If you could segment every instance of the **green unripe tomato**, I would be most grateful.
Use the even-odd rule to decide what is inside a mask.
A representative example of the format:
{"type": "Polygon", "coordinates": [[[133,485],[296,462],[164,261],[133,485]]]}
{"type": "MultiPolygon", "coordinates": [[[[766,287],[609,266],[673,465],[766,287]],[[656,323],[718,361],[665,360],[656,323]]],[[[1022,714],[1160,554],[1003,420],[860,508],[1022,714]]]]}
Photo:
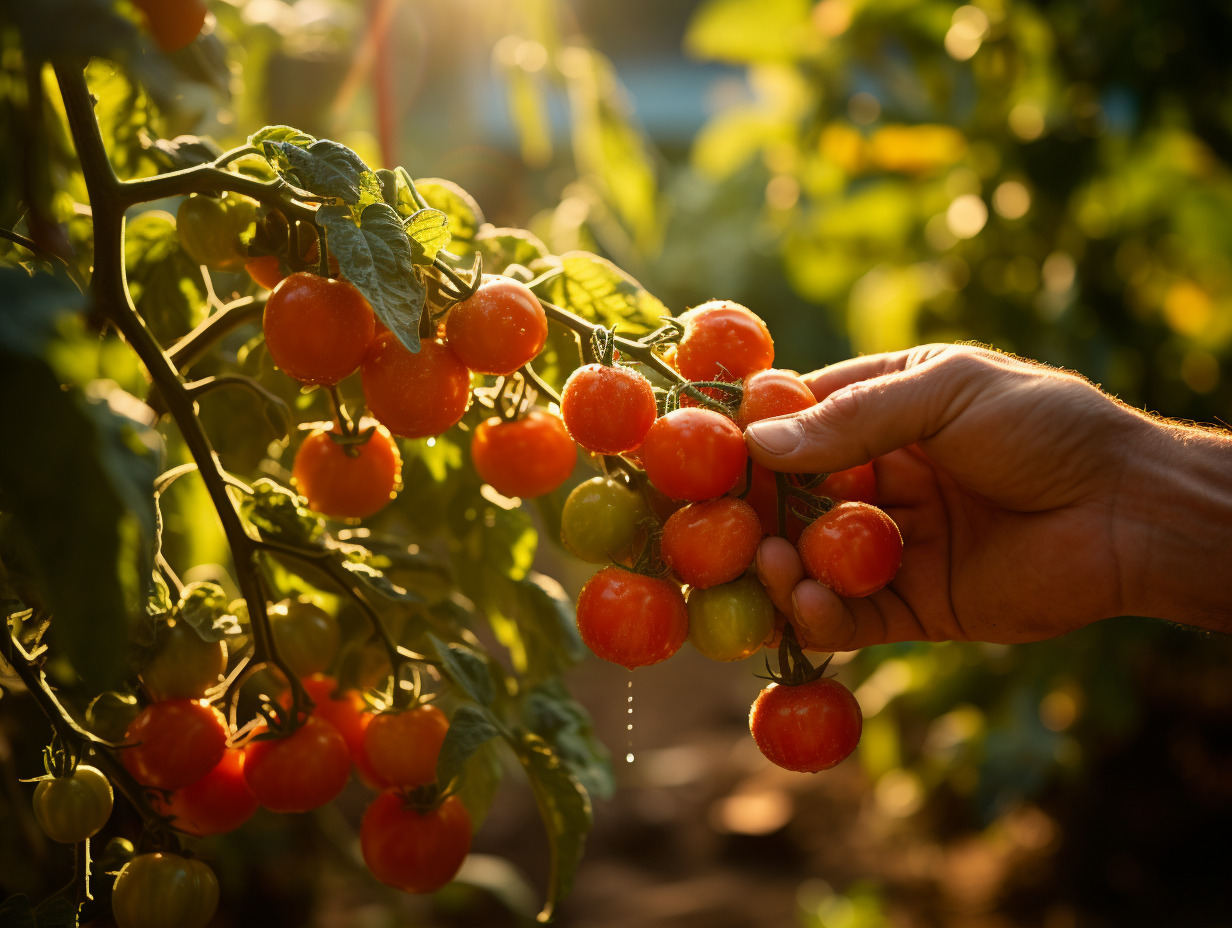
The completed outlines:
{"type": "Polygon", "coordinates": [[[643,494],[609,477],[598,476],[581,483],[570,493],[563,506],[561,517],[561,540],[566,549],[582,560],[595,563],[608,563],[626,556],[636,537],[640,522],[651,515],[643,494]]]}
{"type": "Polygon", "coordinates": [[[33,812],[42,830],[54,841],[73,845],[94,835],[106,824],[113,806],[113,792],[109,781],[97,768],[80,764],[73,773],[67,776],[50,778],[39,781],[34,793],[33,812]]]}
{"type": "Polygon", "coordinates": [[[160,630],[155,652],[139,675],[152,701],[174,699],[200,699],[210,687],[215,686],[226,669],[227,649],[224,641],[206,642],[187,622],[178,621],[160,630]]]}
{"type": "Polygon", "coordinates": [[[127,863],[117,875],[112,894],[112,909],[118,928],[204,928],[216,912],[219,896],[219,885],[213,870],[200,859],[190,859],[176,854],[159,852],[139,855],[127,863]]]}
{"type": "Polygon", "coordinates": [[[740,579],[706,589],[691,589],[687,598],[689,621],[689,640],[700,653],[714,660],[723,661],[741,660],[756,652],[774,628],[774,607],[767,592],[755,575],[746,575],[740,579]]]}
{"type": "Polygon", "coordinates": [[[197,264],[223,270],[240,269],[248,257],[240,237],[256,218],[256,203],[248,198],[233,196],[218,198],[194,194],[183,201],[177,210],[177,230],[181,246],[187,255],[197,264]]]}
{"type": "Polygon", "coordinates": [[[269,617],[275,643],[280,655],[294,674],[301,678],[327,670],[337,654],[341,638],[339,625],[334,617],[314,604],[296,600],[285,600],[269,607],[269,617]]]}

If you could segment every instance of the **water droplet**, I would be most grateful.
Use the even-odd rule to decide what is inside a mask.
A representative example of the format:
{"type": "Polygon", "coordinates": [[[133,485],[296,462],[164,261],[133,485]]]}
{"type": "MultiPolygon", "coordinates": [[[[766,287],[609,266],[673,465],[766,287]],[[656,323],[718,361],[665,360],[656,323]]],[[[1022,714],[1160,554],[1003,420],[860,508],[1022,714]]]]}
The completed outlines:
{"type": "Polygon", "coordinates": [[[630,723],[626,726],[628,731],[632,731],[633,727],[632,723],[630,723]]]}
{"type": "Polygon", "coordinates": [[[635,759],[634,754],[631,752],[626,754],[626,762],[632,764],[635,759]]]}

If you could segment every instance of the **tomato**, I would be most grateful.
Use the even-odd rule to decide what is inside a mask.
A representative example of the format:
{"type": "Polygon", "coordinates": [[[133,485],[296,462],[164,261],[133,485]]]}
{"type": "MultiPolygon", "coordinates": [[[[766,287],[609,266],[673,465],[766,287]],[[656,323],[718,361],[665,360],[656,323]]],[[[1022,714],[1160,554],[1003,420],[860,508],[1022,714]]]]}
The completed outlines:
{"type": "Polygon", "coordinates": [[[146,26],[159,48],[166,52],[175,51],[185,47],[195,40],[204,26],[207,10],[203,0],[134,0],[134,4],[145,16],[146,26]]]}
{"type": "Polygon", "coordinates": [[[36,786],[33,801],[33,811],[38,824],[51,840],[72,845],[96,834],[107,822],[113,806],[113,792],[109,781],[97,768],[79,764],[71,775],[40,780],[36,786]]]}
{"type": "Polygon", "coordinates": [[[695,503],[674,512],[663,525],[661,547],[663,559],[682,581],[695,588],[707,588],[733,580],[743,574],[752,562],[762,535],[758,515],[751,505],[738,498],[723,497],[695,503]]]}
{"type": "Polygon", "coordinates": [[[364,736],[363,749],[369,768],[381,786],[413,787],[435,782],[437,757],[449,727],[448,717],[433,704],[428,703],[400,712],[384,712],[373,717],[364,736]]]}
{"type": "MultiPolygon", "coordinates": [[[[752,486],[744,498],[756,511],[762,528],[763,535],[778,535],[778,507],[777,484],[774,472],[754,462],[752,468],[752,486]]],[[[798,538],[806,523],[789,507],[786,512],[786,537],[794,543],[798,538]]],[[[738,485],[737,489],[743,489],[743,480],[738,485]]]]}
{"type": "Polygon", "coordinates": [[[485,274],[480,285],[473,295],[453,306],[446,317],[445,326],[446,341],[460,360],[472,371],[485,374],[509,375],[536,357],[543,347],[548,333],[546,314],[533,292],[524,284],[512,278],[485,274]]]}
{"type": "Polygon", "coordinates": [[[245,755],[243,773],[246,783],[261,805],[275,812],[290,813],[309,811],[329,802],[341,792],[350,774],[351,760],[347,743],[337,729],[319,717],[311,716],[289,735],[276,738],[250,741],[244,748],[245,755]]]}
{"type": "Polygon", "coordinates": [[[897,525],[883,510],[862,502],[840,502],[805,528],[796,544],[806,573],[841,596],[848,597],[868,596],[884,587],[894,576],[901,562],[903,540],[897,525]]]}
{"type": "Polygon", "coordinates": [[[743,431],[750,423],[764,419],[795,413],[814,405],[816,401],[811,390],[798,375],[791,371],[771,369],[756,372],[744,378],[741,400],[736,413],[736,423],[743,431]]]}
{"type": "Polygon", "coordinates": [[[618,454],[631,451],[641,444],[657,415],[655,395],[649,380],[639,372],[627,367],[589,364],[576,369],[566,381],[562,394],[561,415],[573,439],[586,450],[602,454],[618,454]]]}
{"type": "Polygon", "coordinates": [[[296,600],[283,600],[267,609],[275,644],[282,659],[297,677],[304,677],[326,670],[333,661],[340,646],[341,634],[336,618],[312,603],[296,600]]]}
{"type": "Polygon", "coordinates": [[[552,492],[565,482],[573,472],[577,456],[576,447],[560,418],[543,410],[533,409],[520,419],[505,422],[497,418],[489,419],[475,427],[471,445],[472,462],[481,479],[506,497],[536,497],[552,492]]]}
{"type": "Polygon", "coordinates": [[[227,664],[227,648],[223,641],[207,642],[186,621],[176,621],[159,629],[155,651],[140,673],[140,679],[151,699],[155,701],[170,699],[200,699],[208,689],[218,684],[227,664]]]}
{"type": "Polygon", "coordinates": [[[460,420],[470,401],[470,372],[447,345],[436,340],[423,341],[419,353],[411,354],[391,331],[375,338],[362,366],[363,388],[370,412],[396,435],[410,439],[441,435],[460,420]]]}
{"type": "MultiPolygon", "coordinates": [[[[263,255],[247,260],[244,267],[253,280],[260,286],[271,291],[288,275],[283,272],[282,259],[279,255],[263,255]]],[[[319,263],[319,243],[315,240],[302,252],[304,262],[313,265],[319,263]]],[[[331,276],[337,276],[339,272],[339,264],[331,253],[328,257],[328,264],[331,276]]]]}
{"type": "MultiPolygon", "coordinates": [[[[302,678],[301,683],[314,704],[311,714],[331,724],[344,737],[353,759],[362,752],[365,731],[373,716],[365,710],[364,700],[358,692],[351,689],[339,690],[335,678],[324,674],[318,673],[302,678]]],[[[290,692],[288,688],[278,699],[285,708],[290,706],[290,692]]]]}
{"type": "Polygon", "coordinates": [[[125,733],[125,746],[119,754],[124,765],[139,783],[159,789],[174,790],[194,782],[212,769],[224,755],[228,734],[227,725],[221,713],[203,702],[189,699],[173,699],[149,704],[131,723],[125,733]]]}
{"type": "Polygon", "coordinates": [[[854,501],[875,505],[877,501],[876,479],[872,461],[868,463],[844,470],[831,473],[815,491],[820,495],[828,496],[836,500],[854,501]]]}
{"type": "Polygon", "coordinates": [[[771,367],[774,357],[773,341],[764,322],[744,306],[730,301],[714,300],[693,308],[679,317],[685,329],[677,348],[676,366],[680,373],[691,381],[707,381],[723,379],[740,379],[750,374],[771,367]]]}
{"type": "Polygon", "coordinates": [[[376,428],[365,443],[347,444],[334,440],[343,434],[336,425],[332,430],[315,429],[307,436],[296,453],[292,469],[292,481],[296,488],[307,500],[310,508],[333,519],[343,520],[367,518],[384,508],[401,488],[401,456],[397,445],[386,428],[370,418],[364,418],[359,424],[360,429],[376,428]]]}
{"type": "Polygon", "coordinates": [[[240,748],[227,748],[221,760],[201,778],[167,795],[165,799],[155,794],[150,795],[151,803],[157,813],[171,819],[172,826],[182,832],[197,836],[206,836],[231,832],[243,825],[257,810],[259,803],[247,785],[243,772],[245,756],[240,748]]]}
{"type": "Polygon", "coordinates": [[[377,797],[364,814],[360,829],[361,847],[365,863],[376,878],[386,884],[409,893],[430,893],[442,887],[454,878],[470,850],[471,840],[471,821],[469,813],[457,796],[449,796],[435,809],[421,813],[410,806],[398,790],[387,790],[377,797]]]}
{"type": "Polygon", "coordinates": [[[609,477],[597,476],[581,483],[572,490],[565,502],[561,514],[561,539],[565,548],[582,560],[604,564],[625,557],[634,543],[642,521],[650,517],[650,510],[642,494],[621,482],[609,477]]]}
{"type": "Polygon", "coordinates": [[[751,733],[759,749],[770,761],[783,768],[799,772],[816,772],[834,767],[853,752],[858,743],[862,728],[862,715],[857,701],[848,689],[834,679],[821,677],[809,683],[792,686],[773,683],[763,689],[752,704],[749,719],[751,733]]]}
{"type": "Polygon", "coordinates": [[[688,635],[688,615],[684,599],[678,586],[668,581],[637,574],[619,567],[613,566],[601,569],[582,587],[577,603],[577,625],[583,641],[598,657],[631,669],[656,663],[675,655],[688,635]]]}
{"type": "Polygon", "coordinates": [[[766,590],[755,576],[745,576],[733,581],[705,589],[692,589],[688,594],[689,640],[695,648],[706,657],[719,661],[741,660],[757,652],[775,628],[774,607],[766,590]]]}
{"type": "Polygon", "coordinates": [[[639,453],[648,478],[655,487],[673,499],[697,501],[719,497],[734,487],[746,468],[747,454],[741,430],[729,419],[716,411],[698,408],[680,408],[656,420],[648,432],[639,453]]]}
{"type": "Polygon", "coordinates": [[[305,384],[334,385],[355,371],[364,359],[375,335],[375,314],[360,291],[348,281],[327,279],[305,271],[290,274],[277,285],[266,301],[263,318],[263,329],[267,348],[275,364],[291,377],[305,384]]]}
{"type": "Polygon", "coordinates": [[[217,908],[219,896],[219,885],[213,870],[201,860],[164,852],[137,855],[124,866],[117,875],[112,892],[112,910],[118,928],[203,928],[210,922],[217,908]]]}
{"type": "Polygon", "coordinates": [[[177,210],[176,228],[182,249],[194,263],[221,270],[232,270],[240,267],[247,259],[241,236],[256,218],[256,202],[248,198],[232,195],[222,198],[200,195],[192,195],[181,202],[177,210]]]}

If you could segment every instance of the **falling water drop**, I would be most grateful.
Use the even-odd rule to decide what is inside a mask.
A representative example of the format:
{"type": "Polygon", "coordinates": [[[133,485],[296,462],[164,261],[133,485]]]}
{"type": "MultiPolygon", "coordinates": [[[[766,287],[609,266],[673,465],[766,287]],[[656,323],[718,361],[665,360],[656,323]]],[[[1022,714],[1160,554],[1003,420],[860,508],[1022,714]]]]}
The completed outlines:
{"type": "Polygon", "coordinates": [[[632,693],[633,683],[631,677],[628,681],[627,712],[628,719],[626,729],[629,734],[627,742],[627,747],[626,762],[630,764],[634,762],[632,730],[633,732],[633,721],[632,717],[633,713],[633,697],[632,693]]]}

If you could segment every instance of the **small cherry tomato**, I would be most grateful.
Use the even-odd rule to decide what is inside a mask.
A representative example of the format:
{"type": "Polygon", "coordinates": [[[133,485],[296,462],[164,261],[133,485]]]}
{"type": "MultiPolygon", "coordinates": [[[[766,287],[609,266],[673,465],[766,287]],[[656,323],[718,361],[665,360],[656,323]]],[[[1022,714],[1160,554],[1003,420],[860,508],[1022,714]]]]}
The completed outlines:
{"type": "Polygon", "coordinates": [[[151,699],[155,701],[170,699],[200,699],[208,689],[218,684],[227,664],[227,648],[223,641],[206,642],[187,621],[176,621],[159,629],[155,651],[140,673],[140,679],[151,699]]]}
{"type": "MultiPolygon", "coordinates": [[[[271,291],[288,275],[283,272],[282,261],[279,255],[262,255],[245,261],[245,269],[256,283],[263,288],[271,291]]],[[[311,266],[319,262],[319,243],[314,240],[303,252],[303,261],[311,266]]],[[[336,277],[339,272],[339,266],[335,257],[331,253],[327,259],[330,275],[336,277]]]]}
{"type": "Polygon", "coordinates": [[[419,353],[411,354],[392,332],[385,332],[375,338],[362,366],[363,388],[370,412],[395,435],[408,438],[423,438],[442,434],[460,420],[470,401],[470,372],[446,344],[433,340],[423,341],[419,353]]]}
{"type": "Polygon", "coordinates": [[[562,392],[561,415],[573,439],[586,450],[601,454],[618,454],[631,451],[641,444],[657,415],[655,395],[649,379],[629,367],[588,364],[576,369],[567,380],[562,392]]]}
{"type": "MultiPolygon", "coordinates": [[[[347,743],[353,759],[361,752],[366,729],[373,716],[365,710],[364,700],[356,690],[350,689],[339,690],[335,678],[321,673],[316,673],[302,678],[301,684],[314,704],[311,714],[329,723],[337,729],[347,743]]],[[[280,704],[289,709],[291,702],[291,694],[288,688],[279,697],[280,704]]]]}
{"type": "Polygon", "coordinates": [[[691,589],[687,599],[689,622],[689,640],[696,650],[712,660],[721,661],[741,660],[757,652],[774,629],[774,607],[766,590],[755,576],[745,576],[733,581],[705,589],[691,589]]]}
{"type": "Polygon", "coordinates": [[[873,505],[877,503],[877,493],[875,472],[872,461],[868,463],[830,474],[815,491],[820,495],[828,496],[836,500],[861,502],[873,505]]]}
{"type": "Polygon", "coordinates": [[[565,482],[573,472],[577,457],[576,447],[559,417],[540,409],[531,409],[523,418],[507,422],[497,418],[487,419],[475,428],[471,445],[472,461],[480,478],[504,496],[533,498],[552,492],[565,482]]]}
{"type": "Polygon", "coordinates": [[[177,210],[176,228],[182,249],[194,263],[221,270],[232,270],[238,268],[247,260],[241,237],[256,217],[256,202],[246,197],[231,195],[223,197],[192,195],[181,202],[177,210]]]}
{"type": "Polygon", "coordinates": [[[378,880],[403,891],[413,893],[428,893],[436,891],[454,878],[470,850],[471,840],[471,821],[469,813],[457,796],[449,796],[437,808],[422,812],[412,808],[399,790],[389,790],[380,794],[371,804],[363,817],[360,828],[361,848],[366,865],[378,880]]]}
{"type": "Polygon", "coordinates": [[[143,709],[129,726],[125,734],[125,746],[119,754],[124,765],[140,784],[164,790],[175,790],[194,782],[215,766],[225,751],[228,734],[226,722],[219,711],[201,701],[186,699],[174,699],[153,703],[143,709]]]}
{"type": "Polygon", "coordinates": [[[35,789],[33,801],[33,811],[37,822],[49,838],[60,843],[74,844],[94,835],[106,824],[113,806],[113,792],[109,781],[96,767],[79,764],[72,773],[66,776],[45,778],[39,781],[35,789]]]}
{"type": "Polygon", "coordinates": [[[613,566],[598,570],[582,588],[577,603],[577,625],[583,641],[599,658],[633,669],[665,660],[679,650],[688,634],[688,613],[681,591],[675,584],[613,566]]]}
{"type": "Polygon", "coordinates": [[[360,431],[374,428],[367,441],[358,444],[336,441],[343,434],[337,426],[329,431],[315,429],[307,436],[296,453],[292,469],[292,481],[298,491],[306,498],[311,509],[333,519],[348,520],[367,518],[384,508],[401,488],[401,456],[397,445],[384,426],[369,418],[364,418],[359,424],[360,431]]]}
{"type": "Polygon", "coordinates": [[[144,14],[147,28],[159,48],[165,52],[175,51],[185,47],[196,39],[204,25],[207,12],[205,3],[200,0],[134,0],[135,6],[144,14]]]}
{"type": "Polygon", "coordinates": [[[679,316],[685,330],[676,349],[676,367],[682,375],[692,381],[709,381],[725,379],[740,379],[750,374],[771,367],[774,357],[773,341],[764,322],[744,306],[730,301],[714,300],[694,308],[679,316]]]}
{"type": "Polygon", "coordinates": [[[858,702],[848,689],[834,679],[822,677],[805,684],[792,686],[773,683],[763,689],[753,703],[750,712],[750,732],[763,755],[778,766],[797,772],[816,772],[834,767],[852,753],[858,744],[862,728],[862,716],[858,702]]]}
{"type": "Polygon", "coordinates": [[[275,812],[289,813],[304,812],[320,807],[337,796],[345,786],[351,770],[351,759],[347,743],[337,729],[320,718],[311,716],[290,734],[282,737],[250,741],[244,748],[245,755],[243,773],[248,786],[261,805],[275,812]]]}
{"type": "Polygon", "coordinates": [[[536,357],[543,347],[548,333],[546,314],[533,292],[524,284],[512,278],[485,274],[476,293],[450,308],[445,323],[446,341],[457,356],[470,370],[484,374],[509,375],[536,357]]]}
{"type": "Polygon", "coordinates": [[[597,563],[606,563],[626,557],[636,538],[641,522],[650,517],[650,509],[641,493],[610,477],[598,476],[585,481],[574,488],[564,503],[561,514],[561,540],[566,549],[582,560],[597,563]]]}
{"type": "Polygon", "coordinates": [[[795,372],[783,370],[767,369],[756,372],[745,377],[742,384],[742,394],[736,415],[736,423],[743,430],[751,423],[765,419],[799,412],[815,404],[815,399],[811,390],[795,372]]]}
{"type": "Polygon", "coordinates": [[[151,803],[157,813],[170,819],[172,827],[185,833],[201,837],[232,832],[243,825],[257,810],[259,803],[247,785],[243,771],[245,754],[240,748],[227,748],[220,762],[201,778],[167,795],[165,799],[158,795],[151,794],[151,803]]]}
{"type": "Polygon", "coordinates": [[[903,547],[902,536],[896,524],[882,509],[861,502],[840,502],[805,528],[796,545],[807,574],[843,597],[861,597],[871,595],[891,581],[900,565],[903,547]]]}
{"type": "Polygon", "coordinates": [[[112,891],[112,910],[118,928],[204,928],[216,912],[219,896],[219,885],[213,870],[201,860],[170,853],[161,852],[137,855],[118,872],[112,891]]]}
{"type": "Polygon", "coordinates": [[[373,716],[366,730],[363,743],[363,751],[368,763],[367,768],[376,776],[378,785],[410,788],[436,782],[436,764],[441,746],[449,729],[449,720],[438,707],[429,703],[399,712],[385,712],[373,716]]]}
{"type": "Polygon", "coordinates": [[[287,599],[269,607],[268,614],[275,644],[282,659],[296,676],[303,677],[326,670],[337,655],[341,640],[341,634],[337,619],[314,604],[304,601],[287,599]]]}
{"type": "Polygon", "coordinates": [[[661,546],[662,558],[682,581],[694,588],[707,588],[733,580],[743,574],[753,561],[762,533],[757,513],[750,504],[738,498],[722,497],[716,499],[694,503],[674,512],[663,525],[661,546]]]}
{"type": "Polygon", "coordinates": [[[711,499],[722,495],[734,487],[746,468],[747,453],[741,431],[730,419],[715,411],[698,408],[679,408],[656,420],[638,451],[649,481],[658,489],[673,499],[696,501],[711,499]]]}
{"type": "Polygon", "coordinates": [[[334,385],[355,371],[364,359],[375,335],[375,314],[360,291],[348,281],[323,278],[309,272],[295,272],[281,281],[267,299],[263,317],[263,329],[267,348],[275,364],[291,377],[305,384],[334,385]]]}

